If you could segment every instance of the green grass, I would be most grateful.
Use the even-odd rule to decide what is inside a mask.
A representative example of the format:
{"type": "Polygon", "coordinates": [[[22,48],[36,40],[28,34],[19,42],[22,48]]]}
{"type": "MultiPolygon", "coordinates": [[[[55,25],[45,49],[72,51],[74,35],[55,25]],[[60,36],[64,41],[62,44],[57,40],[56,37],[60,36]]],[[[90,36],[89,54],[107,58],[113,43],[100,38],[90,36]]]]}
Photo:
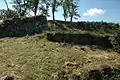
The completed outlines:
{"type": "Polygon", "coordinates": [[[88,46],[74,45],[59,43],[51,42],[46,40],[46,38],[40,35],[37,35],[33,36],[28,36],[20,38],[4,38],[0,39],[0,74],[4,74],[8,72],[10,72],[14,75],[16,80],[54,80],[56,79],[57,73],[63,66],[66,62],[70,62],[79,64],[80,67],[75,70],[75,73],[79,72],[80,74],[81,72],[81,76],[83,75],[82,73],[84,73],[93,69],[97,69],[102,67],[100,66],[105,66],[120,67],[120,55],[116,53],[111,51],[111,52],[103,50],[95,49],[94,50],[88,46]],[[86,49],[84,50],[80,49],[82,48],[86,49]]]}
{"type": "Polygon", "coordinates": [[[4,23],[2,22],[0,22],[0,25],[4,23]]]}
{"type": "MultiPolygon", "coordinates": [[[[86,30],[78,29],[73,27],[74,24],[73,24],[69,22],[61,21],[56,21],[54,22],[48,21],[48,25],[50,29],[50,31],[57,32],[71,33],[76,34],[88,34],[96,36],[112,36],[115,34],[107,33],[105,32],[100,30],[98,31],[97,31],[93,29],[93,31],[86,30]]],[[[86,23],[87,23],[87,22],[86,21],[86,23]]],[[[81,27],[82,27],[82,26],[81,25],[81,27]]]]}

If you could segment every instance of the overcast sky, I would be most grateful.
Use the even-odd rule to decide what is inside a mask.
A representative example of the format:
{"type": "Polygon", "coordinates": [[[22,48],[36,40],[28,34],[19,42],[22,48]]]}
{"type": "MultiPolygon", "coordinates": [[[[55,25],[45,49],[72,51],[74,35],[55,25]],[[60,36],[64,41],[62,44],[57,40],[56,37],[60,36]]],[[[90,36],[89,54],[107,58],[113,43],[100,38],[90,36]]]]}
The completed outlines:
{"type": "MultiPolygon", "coordinates": [[[[81,16],[82,17],[77,20],[78,21],[100,21],[115,22],[120,22],[120,0],[80,0],[79,2],[79,6],[80,6],[78,10],[78,11],[81,16]]],[[[63,15],[62,17],[63,12],[61,8],[58,8],[58,12],[56,14],[56,19],[59,20],[64,20],[63,15]]],[[[4,0],[0,0],[0,9],[6,9],[6,4],[5,6],[4,0]]],[[[12,8],[11,4],[9,3],[9,7],[12,8]]],[[[47,19],[52,19],[52,17],[50,17],[47,19]]],[[[12,1],[10,0],[6,0],[9,2],[12,1]]],[[[75,19],[74,21],[76,21],[75,19]]]]}

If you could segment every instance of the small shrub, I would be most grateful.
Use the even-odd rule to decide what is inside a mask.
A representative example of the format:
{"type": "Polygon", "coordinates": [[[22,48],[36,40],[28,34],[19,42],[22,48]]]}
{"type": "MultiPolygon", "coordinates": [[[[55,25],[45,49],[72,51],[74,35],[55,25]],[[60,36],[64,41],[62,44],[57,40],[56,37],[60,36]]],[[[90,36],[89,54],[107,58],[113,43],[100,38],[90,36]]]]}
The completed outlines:
{"type": "Polygon", "coordinates": [[[110,37],[111,43],[113,45],[113,49],[117,52],[120,53],[120,31],[118,31],[115,35],[110,37]]]}
{"type": "Polygon", "coordinates": [[[101,70],[91,70],[89,73],[89,78],[86,80],[120,80],[120,69],[108,67],[109,68],[104,68],[101,70]]]}

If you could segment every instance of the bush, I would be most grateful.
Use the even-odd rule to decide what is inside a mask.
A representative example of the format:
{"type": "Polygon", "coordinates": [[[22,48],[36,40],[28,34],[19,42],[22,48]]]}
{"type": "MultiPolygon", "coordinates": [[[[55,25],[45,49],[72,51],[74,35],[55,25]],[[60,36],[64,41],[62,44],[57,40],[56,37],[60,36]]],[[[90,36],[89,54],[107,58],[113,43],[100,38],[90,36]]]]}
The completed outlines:
{"type": "Polygon", "coordinates": [[[18,15],[16,11],[8,9],[8,10],[3,9],[1,10],[0,8],[0,20],[5,20],[9,18],[13,18],[18,17],[18,15]]]}
{"type": "Polygon", "coordinates": [[[104,68],[101,70],[92,70],[89,72],[89,76],[87,80],[120,80],[120,69],[116,68],[106,67],[108,68],[104,68]]]}
{"type": "Polygon", "coordinates": [[[115,33],[113,32],[116,32],[119,28],[120,27],[119,24],[114,23],[100,22],[81,22],[83,21],[79,22],[73,22],[73,23],[61,21],[48,21],[50,29],[53,30],[57,31],[55,30],[61,30],[66,32],[67,31],[71,31],[72,29],[72,31],[76,29],[76,30],[80,31],[79,30],[91,32],[95,32],[94,33],[106,35],[107,34],[111,35],[115,33]]]}
{"type": "Polygon", "coordinates": [[[114,34],[115,35],[110,37],[111,43],[113,45],[113,49],[117,52],[120,53],[120,30],[119,30],[114,34]]]}

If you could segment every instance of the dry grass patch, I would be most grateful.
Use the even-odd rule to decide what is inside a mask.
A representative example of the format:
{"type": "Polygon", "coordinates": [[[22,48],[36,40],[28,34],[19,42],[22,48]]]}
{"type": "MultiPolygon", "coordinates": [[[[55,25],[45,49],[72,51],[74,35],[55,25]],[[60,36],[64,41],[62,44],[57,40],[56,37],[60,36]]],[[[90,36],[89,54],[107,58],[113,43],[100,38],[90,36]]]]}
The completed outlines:
{"type": "Polygon", "coordinates": [[[73,45],[60,43],[56,43],[48,41],[44,37],[40,38],[38,34],[37,36],[32,36],[17,38],[4,38],[0,39],[0,73],[2,76],[2,73],[7,72],[13,72],[16,80],[52,80],[56,79],[54,77],[63,66],[64,65],[69,65],[64,69],[69,68],[73,71],[72,72],[68,77],[75,78],[72,74],[78,74],[78,78],[79,76],[79,75],[84,73],[90,70],[95,69],[98,67],[101,67],[101,65],[105,65],[106,64],[111,65],[115,65],[119,63],[120,62],[120,58],[119,55],[113,52],[109,52],[102,50],[96,49],[95,51],[91,50],[89,46],[73,45]]]}

